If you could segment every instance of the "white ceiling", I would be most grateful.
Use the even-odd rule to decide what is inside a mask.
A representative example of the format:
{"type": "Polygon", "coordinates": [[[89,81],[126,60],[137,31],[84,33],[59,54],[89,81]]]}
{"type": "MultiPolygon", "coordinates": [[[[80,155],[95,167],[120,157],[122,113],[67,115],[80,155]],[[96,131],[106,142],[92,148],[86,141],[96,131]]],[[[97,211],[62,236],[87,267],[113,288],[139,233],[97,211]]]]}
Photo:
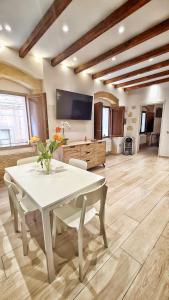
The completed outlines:
{"type": "Polygon", "coordinates": [[[14,48],[19,48],[29,35],[50,6],[53,2],[53,0],[0,0],[0,24],[8,23],[12,28],[11,32],[0,31],[0,41],[3,41],[5,45],[14,48]]]}
{"type": "MultiPolygon", "coordinates": [[[[103,19],[118,7],[127,1],[125,0],[73,0],[60,16],[32,49],[31,53],[47,58],[51,58],[60,53],[95,25],[103,19]],[[70,29],[68,33],[62,32],[62,27],[66,23],[70,29]]],[[[169,0],[151,0],[150,2],[121,22],[109,30],[92,42],[64,61],[68,66],[74,67],[91,59],[100,54],[138,34],[156,24],[169,17],[169,0]],[[118,29],[120,25],[125,25],[125,31],[122,35],[118,34],[118,29]],[[73,60],[74,56],[78,59],[75,63],[73,60]]],[[[0,24],[8,23],[12,28],[11,32],[0,31],[0,42],[3,41],[8,46],[14,48],[19,49],[51,4],[54,0],[0,0],[0,24]]],[[[163,45],[169,43],[169,30],[156,37],[118,55],[115,62],[109,59],[87,70],[88,73],[93,73],[112,66],[163,45]]],[[[104,79],[111,78],[164,60],[169,58],[169,53],[157,57],[151,62],[147,61],[111,74],[104,76],[104,79]]],[[[166,68],[147,73],[149,74],[156,73],[169,68],[166,68]]]]}

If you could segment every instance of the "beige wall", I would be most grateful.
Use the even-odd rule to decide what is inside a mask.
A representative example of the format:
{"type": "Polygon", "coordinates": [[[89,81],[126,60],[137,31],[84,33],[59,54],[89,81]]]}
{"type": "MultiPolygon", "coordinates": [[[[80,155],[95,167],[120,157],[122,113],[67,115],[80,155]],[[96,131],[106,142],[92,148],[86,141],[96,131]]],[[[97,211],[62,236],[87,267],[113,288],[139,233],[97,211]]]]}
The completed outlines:
{"type": "Polygon", "coordinates": [[[27,94],[30,93],[30,90],[25,87],[24,86],[17,83],[13,82],[10,80],[2,78],[0,78],[0,90],[15,92],[23,93],[27,94]]]}
{"type": "Polygon", "coordinates": [[[10,64],[4,63],[5,62],[0,62],[0,78],[5,79],[11,80],[12,81],[18,83],[31,90],[32,93],[38,93],[42,92],[42,80],[31,75],[19,68],[10,64]]]}
{"type": "MultiPolygon", "coordinates": [[[[44,60],[43,66],[44,76],[44,89],[47,94],[48,115],[49,125],[49,131],[50,135],[52,135],[56,126],[60,124],[60,120],[56,120],[56,89],[62,89],[75,92],[82,93],[90,95],[94,95],[95,92],[100,91],[107,91],[113,93],[119,100],[119,105],[126,105],[126,94],[122,91],[114,90],[111,85],[107,86],[103,85],[100,81],[96,80],[94,82],[88,74],[82,73],[75,75],[72,69],[66,67],[61,64],[55,68],[51,67],[51,66],[47,60],[44,60]]],[[[94,129],[93,114],[92,115],[92,121],[75,121],[71,120],[69,121],[71,125],[71,129],[66,130],[66,137],[72,140],[83,140],[85,137],[89,138],[93,138],[94,133],[94,129]]]]}
{"type": "Polygon", "coordinates": [[[19,57],[18,52],[19,51],[16,51],[7,47],[5,47],[0,50],[0,62],[6,63],[13,66],[18,68],[24,71],[32,76],[36,78],[43,79],[43,65],[41,61],[41,63],[36,61],[35,59],[32,55],[28,54],[24,59],[19,57]]]}

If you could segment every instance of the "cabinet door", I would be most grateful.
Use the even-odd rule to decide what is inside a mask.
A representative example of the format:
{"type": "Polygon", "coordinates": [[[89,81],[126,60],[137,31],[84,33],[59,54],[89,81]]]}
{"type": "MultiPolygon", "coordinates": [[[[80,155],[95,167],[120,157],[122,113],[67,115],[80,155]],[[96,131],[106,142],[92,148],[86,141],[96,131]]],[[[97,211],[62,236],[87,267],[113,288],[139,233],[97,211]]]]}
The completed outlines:
{"type": "Polygon", "coordinates": [[[106,142],[104,141],[96,143],[95,144],[95,153],[96,165],[102,164],[105,163],[106,157],[106,142]]]}
{"type": "Polygon", "coordinates": [[[29,121],[30,135],[33,136],[39,136],[43,142],[44,141],[48,138],[48,124],[47,111],[46,98],[46,94],[42,93],[44,94],[37,94],[29,95],[27,98],[28,117],[29,121]]]}
{"type": "Polygon", "coordinates": [[[100,140],[98,139],[102,139],[102,115],[103,107],[103,103],[99,102],[94,104],[94,138],[100,140]]]}
{"type": "Polygon", "coordinates": [[[65,163],[69,163],[69,159],[73,158],[78,159],[82,158],[81,157],[81,150],[80,152],[81,147],[77,145],[72,146],[64,147],[63,148],[63,160],[65,163]]]}
{"type": "Polygon", "coordinates": [[[124,119],[125,107],[116,107],[111,110],[111,116],[112,132],[112,136],[115,137],[123,137],[124,133],[124,119]]]}

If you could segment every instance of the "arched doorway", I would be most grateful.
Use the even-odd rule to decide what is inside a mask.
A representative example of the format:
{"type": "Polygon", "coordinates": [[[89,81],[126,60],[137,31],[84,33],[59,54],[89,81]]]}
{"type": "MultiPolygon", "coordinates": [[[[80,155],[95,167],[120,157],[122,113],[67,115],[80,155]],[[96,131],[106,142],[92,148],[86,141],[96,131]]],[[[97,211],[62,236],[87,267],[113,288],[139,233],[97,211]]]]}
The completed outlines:
{"type": "Polygon", "coordinates": [[[104,100],[108,101],[111,105],[112,106],[119,106],[119,99],[114,96],[114,95],[109,92],[101,91],[99,91],[95,93],[94,96],[94,100],[104,100]]]}

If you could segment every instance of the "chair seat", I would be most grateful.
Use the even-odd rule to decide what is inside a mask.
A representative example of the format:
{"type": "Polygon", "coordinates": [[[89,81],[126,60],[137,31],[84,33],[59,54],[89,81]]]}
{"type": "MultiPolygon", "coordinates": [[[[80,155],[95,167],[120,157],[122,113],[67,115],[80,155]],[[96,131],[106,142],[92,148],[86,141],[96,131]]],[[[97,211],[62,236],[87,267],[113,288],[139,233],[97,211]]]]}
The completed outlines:
{"type": "Polygon", "coordinates": [[[33,202],[29,196],[26,195],[24,196],[23,197],[18,200],[20,200],[20,204],[23,209],[25,213],[25,214],[31,212],[35,211],[36,209],[37,211],[37,207],[33,202]]]}
{"type": "MultiPolygon", "coordinates": [[[[66,206],[56,208],[53,212],[55,216],[65,223],[68,227],[79,229],[81,213],[81,209],[75,208],[77,207],[69,206],[68,205],[66,206]]],[[[91,209],[91,207],[86,210],[84,225],[85,224],[87,224],[96,214],[96,210],[93,206],[91,209]]]]}

